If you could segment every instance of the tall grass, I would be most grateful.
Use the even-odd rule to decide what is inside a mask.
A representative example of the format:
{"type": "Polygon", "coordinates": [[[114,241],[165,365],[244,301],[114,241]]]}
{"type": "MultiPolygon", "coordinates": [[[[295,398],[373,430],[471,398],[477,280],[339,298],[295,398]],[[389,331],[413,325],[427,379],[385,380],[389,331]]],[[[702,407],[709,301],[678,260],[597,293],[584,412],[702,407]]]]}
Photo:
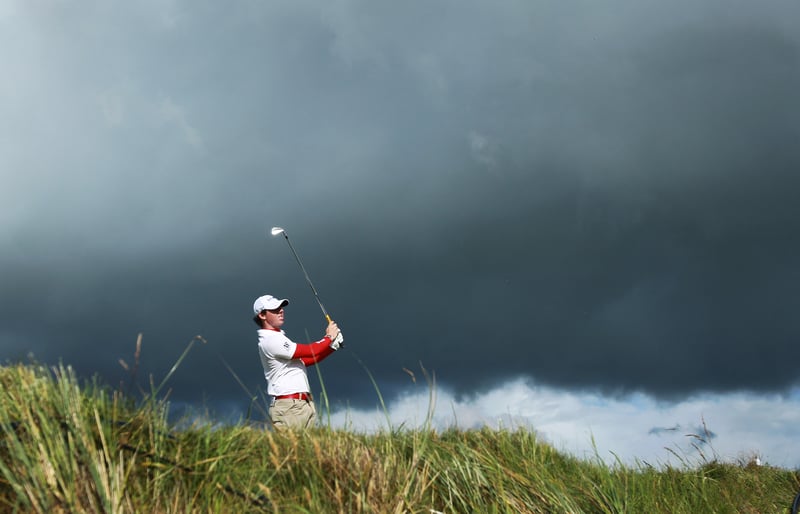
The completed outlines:
{"type": "Polygon", "coordinates": [[[787,512],[800,483],[796,471],[744,463],[723,463],[713,459],[660,469],[645,465],[604,464],[600,459],[582,460],[560,453],[527,430],[451,430],[439,433],[427,427],[415,430],[390,429],[373,435],[321,427],[304,433],[277,433],[243,422],[227,426],[191,425],[178,429],[168,421],[168,404],[149,393],[139,402],[94,380],[80,382],[69,366],[11,365],[0,368],[0,426],[0,512],[105,512],[114,513],[241,512],[388,513],[416,512],[559,513],[620,513],[787,512]]]}

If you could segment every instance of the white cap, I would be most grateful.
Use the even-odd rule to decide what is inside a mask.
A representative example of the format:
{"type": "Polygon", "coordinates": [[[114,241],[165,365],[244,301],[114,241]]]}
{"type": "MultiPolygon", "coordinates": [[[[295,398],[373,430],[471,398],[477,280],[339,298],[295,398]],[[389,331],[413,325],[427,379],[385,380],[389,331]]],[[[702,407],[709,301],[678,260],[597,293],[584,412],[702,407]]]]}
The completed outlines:
{"type": "Polygon", "coordinates": [[[289,299],[278,299],[271,295],[265,295],[256,299],[254,303],[253,310],[256,315],[260,313],[264,310],[272,310],[284,306],[289,303],[289,299]]]}

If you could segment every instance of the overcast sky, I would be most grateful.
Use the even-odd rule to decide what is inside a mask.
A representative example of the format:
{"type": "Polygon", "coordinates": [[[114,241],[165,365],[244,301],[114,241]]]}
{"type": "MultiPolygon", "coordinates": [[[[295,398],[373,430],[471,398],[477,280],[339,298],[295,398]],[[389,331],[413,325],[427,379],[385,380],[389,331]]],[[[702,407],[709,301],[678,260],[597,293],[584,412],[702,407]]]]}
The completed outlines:
{"type": "Polygon", "coordinates": [[[649,440],[676,426],[692,431],[707,413],[742,407],[744,414],[705,420],[725,446],[785,460],[780,445],[800,435],[785,410],[798,408],[800,261],[800,4],[794,0],[427,1],[193,1],[6,0],[0,4],[0,346],[3,360],[70,364],[86,377],[98,372],[111,385],[132,384],[119,359],[133,365],[137,334],[143,333],[137,385],[161,381],[195,335],[204,337],[168,382],[175,404],[206,405],[228,417],[248,409],[250,393],[265,389],[250,306],[265,292],[290,299],[285,330],[299,343],[322,336],[325,322],[284,240],[267,235],[271,226],[284,226],[348,345],[319,367],[336,415],[364,420],[378,402],[376,387],[401,417],[404,399],[418,395],[422,368],[435,378],[447,411],[468,427],[509,413],[555,440],[593,431],[608,435],[601,447],[624,453],[613,439],[623,424],[649,440]],[[755,413],[771,418],[769,426],[756,426],[755,413]],[[550,409],[566,403],[593,408],[550,409]],[[565,413],[553,423],[541,416],[565,413]]]}

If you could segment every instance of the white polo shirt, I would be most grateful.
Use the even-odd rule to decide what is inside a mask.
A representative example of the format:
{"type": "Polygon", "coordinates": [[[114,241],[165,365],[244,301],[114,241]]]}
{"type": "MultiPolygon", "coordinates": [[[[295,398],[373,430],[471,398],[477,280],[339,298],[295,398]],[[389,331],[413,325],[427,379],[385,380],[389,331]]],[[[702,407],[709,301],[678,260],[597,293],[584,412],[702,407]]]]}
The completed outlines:
{"type": "Polygon", "coordinates": [[[311,392],[306,372],[306,367],[300,359],[291,359],[296,350],[297,344],[289,339],[282,330],[258,329],[258,336],[259,340],[258,344],[259,354],[266,379],[268,383],[268,395],[277,396],[305,392],[311,392]]]}

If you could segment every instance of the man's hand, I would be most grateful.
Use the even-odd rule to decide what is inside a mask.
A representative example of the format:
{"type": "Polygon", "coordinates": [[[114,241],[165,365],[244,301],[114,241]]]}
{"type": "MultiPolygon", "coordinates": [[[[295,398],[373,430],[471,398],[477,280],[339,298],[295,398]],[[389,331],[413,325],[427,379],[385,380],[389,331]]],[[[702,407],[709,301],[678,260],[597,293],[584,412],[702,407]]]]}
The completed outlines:
{"type": "Polygon", "coordinates": [[[332,342],[330,346],[333,350],[337,350],[343,347],[344,346],[343,341],[343,336],[341,332],[339,332],[336,337],[332,342]]]}
{"type": "Polygon", "coordinates": [[[330,338],[333,341],[337,337],[340,332],[338,326],[335,321],[330,321],[326,329],[326,337],[330,338]]]}
{"type": "Polygon", "coordinates": [[[330,346],[332,349],[337,350],[343,346],[343,337],[337,325],[334,321],[330,321],[328,326],[326,330],[326,336],[330,338],[332,342],[330,346]]]}

